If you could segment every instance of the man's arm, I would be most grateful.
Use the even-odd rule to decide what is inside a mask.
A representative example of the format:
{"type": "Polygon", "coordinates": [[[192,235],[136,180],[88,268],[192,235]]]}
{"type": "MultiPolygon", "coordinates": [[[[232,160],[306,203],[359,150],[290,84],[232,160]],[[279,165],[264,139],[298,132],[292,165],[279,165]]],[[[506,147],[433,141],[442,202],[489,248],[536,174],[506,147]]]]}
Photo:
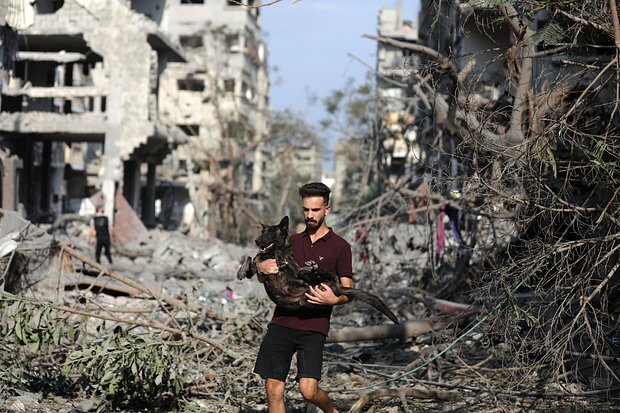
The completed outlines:
{"type": "Polygon", "coordinates": [[[266,259],[268,260],[261,261],[256,264],[256,269],[257,267],[258,272],[264,275],[273,275],[278,274],[280,270],[275,259],[266,259]]]}
{"type": "Polygon", "coordinates": [[[88,245],[92,245],[93,241],[93,237],[95,234],[94,222],[92,219],[91,222],[90,222],[87,234],[87,241],[88,245]]]}

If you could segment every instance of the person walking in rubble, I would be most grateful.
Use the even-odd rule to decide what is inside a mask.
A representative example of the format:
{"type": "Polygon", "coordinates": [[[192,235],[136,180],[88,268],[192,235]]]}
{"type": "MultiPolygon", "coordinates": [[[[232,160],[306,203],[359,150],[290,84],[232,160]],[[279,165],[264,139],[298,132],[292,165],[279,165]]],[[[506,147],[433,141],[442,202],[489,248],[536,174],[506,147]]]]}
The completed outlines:
{"type": "MultiPolygon", "coordinates": [[[[297,379],[300,393],[307,402],[327,413],[338,413],[327,393],[319,387],[318,383],[321,378],[323,351],[326,338],[329,330],[332,306],[344,304],[349,300],[346,296],[336,296],[329,286],[322,284],[316,287],[310,287],[310,294],[306,294],[310,303],[321,305],[328,305],[328,309],[289,311],[277,306],[257,356],[254,372],[264,378],[269,413],[285,413],[285,383],[294,353],[297,353],[297,379]]],[[[329,201],[330,189],[319,181],[302,186],[299,191],[302,201],[303,211],[306,227],[302,232],[290,236],[295,261],[303,267],[307,261],[315,261],[322,269],[337,274],[343,287],[352,287],[352,256],[350,244],[335,233],[327,225],[326,218],[331,208],[329,201]]],[[[271,275],[278,274],[279,270],[275,260],[269,259],[257,264],[257,268],[262,274],[271,275]]],[[[315,411],[309,405],[307,411],[315,411]]]]}
{"type": "Polygon", "coordinates": [[[110,265],[113,263],[111,255],[111,242],[112,240],[111,235],[113,232],[112,227],[109,223],[108,217],[104,213],[105,211],[103,207],[99,207],[96,214],[92,220],[91,227],[88,236],[88,244],[92,246],[93,240],[93,236],[94,234],[96,239],[95,256],[97,263],[100,263],[102,249],[110,265]]]}

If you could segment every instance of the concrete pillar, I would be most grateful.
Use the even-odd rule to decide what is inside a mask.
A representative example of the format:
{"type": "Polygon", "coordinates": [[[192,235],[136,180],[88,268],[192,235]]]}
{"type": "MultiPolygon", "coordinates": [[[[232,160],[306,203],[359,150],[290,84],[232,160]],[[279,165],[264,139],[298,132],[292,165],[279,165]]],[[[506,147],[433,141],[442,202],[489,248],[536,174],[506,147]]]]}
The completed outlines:
{"type": "Polygon", "coordinates": [[[123,195],[135,212],[138,211],[140,204],[140,163],[136,160],[128,160],[124,161],[123,184],[123,195]]]}
{"type": "Polygon", "coordinates": [[[40,209],[42,212],[46,212],[50,211],[51,182],[52,170],[52,142],[48,140],[43,141],[42,161],[40,175],[40,191],[41,196],[40,201],[40,209]]]}
{"type": "Polygon", "coordinates": [[[144,197],[142,201],[142,221],[147,228],[154,228],[156,224],[155,219],[156,182],[156,163],[148,163],[147,179],[144,197]]]}
{"type": "Polygon", "coordinates": [[[20,171],[23,166],[22,160],[15,156],[3,159],[4,176],[2,178],[2,208],[9,210],[17,211],[18,204],[19,182],[20,171]]]}
{"type": "Polygon", "coordinates": [[[257,192],[261,190],[263,185],[263,173],[265,172],[263,169],[263,145],[259,144],[254,152],[254,159],[252,175],[252,185],[251,187],[252,191],[257,192]]]}
{"type": "Polygon", "coordinates": [[[115,195],[115,180],[111,179],[104,178],[102,182],[102,191],[104,200],[104,204],[105,214],[108,218],[110,225],[113,225],[114,221],[115,195]]]}

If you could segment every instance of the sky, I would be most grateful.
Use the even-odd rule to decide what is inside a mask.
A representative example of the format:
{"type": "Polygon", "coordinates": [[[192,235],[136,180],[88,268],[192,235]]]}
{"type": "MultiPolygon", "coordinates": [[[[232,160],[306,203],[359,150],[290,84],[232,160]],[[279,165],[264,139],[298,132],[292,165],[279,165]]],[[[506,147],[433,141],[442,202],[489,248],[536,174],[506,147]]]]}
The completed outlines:
{"type": "MultiPolygon", "coordinates": [[[[397,0],[284,0],[278,3],[261,8],[261,24],[269,51],[269,67],[278,68],[270,73],[271,86],[270,103],[274,110],[290,109],[303,114],[306,120],[318,127],[318,122],[327,116],[320,101],[333,90],[343,88],[348,78],[354,78],[357,84],[363,83],[368,69],[348,55],[350,54],[374,67],[376,58],[376,42],[360,37],[364,34],[376,34],[378,14],[381,7],[394,7],[397,0]],[[317,97],[312,105],[311,96],[317,97]]],[[[414,19],[419,11],[418,0],[403,0],[404,19],[414,19]]],[[[331,160],[323,163],[324,170],[332,170],[331,160]]],[[[328,140],[328,146],[333,149],[333,140],[328,140]]]]}

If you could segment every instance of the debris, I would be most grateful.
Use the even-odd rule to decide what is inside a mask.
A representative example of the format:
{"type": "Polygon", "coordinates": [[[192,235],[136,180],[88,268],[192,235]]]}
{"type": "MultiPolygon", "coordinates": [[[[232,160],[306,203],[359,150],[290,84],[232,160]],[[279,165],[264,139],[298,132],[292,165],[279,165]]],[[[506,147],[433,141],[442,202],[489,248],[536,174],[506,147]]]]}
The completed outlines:
{"type": "Polygon", "coordinates": [[[347,327],[336,330],[331,330],[326,342],[345,342],[371,340],[375,340],[389,338],[405,339],[441,329],[448,324],[444,321],[416,320],[418,321],[408,321],[399,325],[384,325],[364,327],[347,327]]]}

